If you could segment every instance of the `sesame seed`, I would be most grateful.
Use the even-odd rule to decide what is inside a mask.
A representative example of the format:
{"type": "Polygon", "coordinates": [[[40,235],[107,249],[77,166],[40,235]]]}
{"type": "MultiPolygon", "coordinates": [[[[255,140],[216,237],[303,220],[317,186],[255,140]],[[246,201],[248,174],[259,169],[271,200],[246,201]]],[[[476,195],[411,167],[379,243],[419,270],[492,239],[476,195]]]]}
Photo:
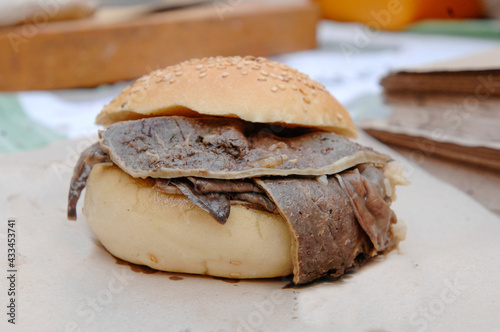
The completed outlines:
{"type": "Polygon", "coordinates": [[[307,93],[304,89],[300,88],[299,90],[302,94],[307,95],[307,93]]]}
{"type": "Polygon", "coordinates": [[[262,71],[261,69],[260,74],[264,76],[269,76],[269,73],[267,71],[263,70],[262,71]]]}
{"type": "Polygon", "coordinates": [[[241,275],[242,274],[238,273],[234,272],[236,273],[230,273],[230,277],[237,278],[241,276],[241,275]]]}
{"type": "Polygon", "coordinates": [[[305,103],[310,104],[311,102],[311,101],[308,97],[304,96],[303,99],[305,103]]]}
{"type": "Polygon", "coordinates": [[[283,70],[288,71],[289,69],[289,67],[283,64],[280,64],[280,68],[283,70]]]}
{"type": "Polygon", "coordinates": [[[297,90],[298,90],[297,86],[293,84],[291,86],[292,90],[296,91],[297,90]]]}
{"type": "Polygon", "coordinates": [[[225,69],[226,67],[227,66],[223,63],[219,63],[215,66],[219,69],[225,69]]]}
{"type": "Polygon", "coordinates": [[[255,70],[260,70],[261,68],[261,66],[257,64],[254,64],[251,68],[255,70]]]}
{"type": "Polygon", "coordinates": [[[199,74],[199,78],[204,78],[207,74],[207,72],[203,72],[199,74]]]}
{"type": "Polygon", "coordinates": [[[272,92],[277,92],[279,90],[277,86],[273,86],[271,89],[272,92]]]}
{"type": "Polygon", "coordinates": [[[237,69],[242,69],[243,68],[243,64],[242,63],[238,63],[236,66],[237,69]]]}
{"type": "Polygon", "coordinates": [[[259,81],[266,81],[268,80],[264,77],[261,76],[256,79],[259,81]]]}
{"type": "Polygon", "coordinates": [[[178,71],[174,74],[177,76],[178,76],[178,77],[183,75],[183,72],[182,71],[178,71]]]}
{"type": "Polygon", "coordinates": [[[176,79],[175,81],[175,78],[172,79],[168,82],[171,84],[175,83],[176,79]]]}
{"type": "Polygon", "coordinates": [[[272,62],[266,62],[266,64],[267,66],[272,68],[273,66],[274,68],[274,63],[272,62]]]}
{"type": "Polygon", "coordinates": [[[170,73],[166,75],[162,78],[161,82],[162,81],[167,81],[171,79],[173,75],[174,74],[170,73]]]}
{"type": "Polygon", "coordinates": [[[223,72],[222,75],[223,78],[227,77],[228,75],[229,77],[229,73],[227,72],[223,72]]]}
{"type": "Polygon", "coordinates": [[[240,73],[243,75],[247,75],[248,73],[248,71],[244,70],[240,73]]]}
{"type": "Polygon", "coordinates": [[[284,90],[286,89],[284,88],[286,88],[284,84],[280,83],[277,85],[279,89],[284,90]]]}
{"type": "Polygon", "coordinates": [[[203,68],[204,66],[204,64],[199,64],[194,68],[197,70],[199,70],[203,68]]]}
{"type": "Polygon", "coordinates": [[[268,75],[272,78],[277,79],[278,78],[277,75],[273,74],[275,73],[271,73],[268,75]]]}
{"type": "Polygon", "coordinates": [[[211,63],[206,66],[209,68],[214,68],[216,66],[215,63],[211,63]]]}
{"type": "Polygon", "coordinates": [[[337,112],[337,117],[339,120],[343,119],[343,118],[342,114],[338,113],[337,112]]]}

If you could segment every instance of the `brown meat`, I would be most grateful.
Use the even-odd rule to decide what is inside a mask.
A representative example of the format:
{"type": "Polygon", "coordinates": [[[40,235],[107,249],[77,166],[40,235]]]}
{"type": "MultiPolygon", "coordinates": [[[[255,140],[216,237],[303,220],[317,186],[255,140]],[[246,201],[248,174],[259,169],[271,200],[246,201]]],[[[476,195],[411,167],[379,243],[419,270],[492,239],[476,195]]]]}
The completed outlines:
{"type": "Polygon", "coordinates": [[[193,184],[196,191],[200,193],[220,192],[241,193],[246,193],[250,192],[263,193],[263,191],[250,180],[232,180],[232,181],[216,179],[208,179],[192,177],[187,177],[193,184]]]}
{"type": "Polygon", "coordinates": [[[229,198],[226,194],[222,193],[216,193],[200,194],[195,191],[192,184],[189,182],[175,179],[171,180],[171,184],[175,186],[190,200],[195,204],[207,212],[219,223],[224,224],[229,216],[230,212],[230,202],[229,198]]]}
{"type": "Polygon", "coordinates": [[[374,252],[372,243],[358,223],[349,199],[335,177],[329,177],[327,186],[313,179],[300,178],[283,178],[261,179],[256,180],[274,202],[283,217],[289,224],[293,237],[293,283],[298,284],[307,283],[324,276],[339,277],[347,271],[355,268],[367,259],[373,256],[374,252]]]}
{"type": "Polygon", "coordinates": [[[171,179],[156,179],[153,188],[153,190],[159,191],[167,194],[178,195],[183,195],[182,191],[175,186],[171,184],[171,179]]]}
{"type": "Polygon", "coordinates": [[[76,210],[76,206],[82,191],[85,187],[88,177],[93,166],[98,163],[110,162],[110,160],[106,154],[102,151],[98,143],[95,143],[83,151],[80,156],[74,169],[70,185],[68,196],[67,218],[70,220],[76,220],[77,216],[76,210]]]}
{"type": "Polygon", "coordinates": [[[313,175],[334,174],[362,163],[370,162],[377,163],[385,163],[389,157],[357,144],[342,136],[327,132],[315,132],[293,137],[280,137],[263,130],[253,132],[247,128],[247,123],[237,119],[223,118],[190,118],[171,116],[167,117],[155,117],[132,121],[119,122],[112,125],[101,134],[101,147],[120,168],[132,176],[143,178],[149,177],[158,178],[195,177],[219,179],[235,179],[274,175],[282,176],[289,175],[313,175]]]}
{"type": "Polygon", "coordinates": [[[266,211],[273,213],[279,213],[275,204],[269,199],[265,193],[247,192],[245,193],[233,193],[229,194],[231,200],[236,201],[240,201],[251,207],[266,211]]]}
{"type": "MultiPolygon", "coordinates": [[[[382,252],[396,245],[395,240],[390,234],[389,229],[391,223],[396,223],[396,217],[386,201],[384,191],[376,182],[372,182],[356,169],[340,173],[336,175],[337,179],[347,195],[352,206],[357,219],[361,226],[370,238],[376,250],[382,252]]],[[[370,166],[371,168],[368,174],[373,174],[378,171],[382,173],[374,167],[370,166]]]]}
{"type": "MultiPolygon", "coordinates": [[[[159,191],[169,194],[177,194],[184,195],[195,204],[210,214],[219,223],[224,224],[229,216],[231,202],[238,202],[244,205],[273,213],[278,213],[275,205],[266,195],[264,191],[252,183],[245,183],[245,185],[231,184],[229,180],[218,180],[210,187],[211,191],[200,192],[196,188],[196,184],[206,184],[210,182],[203,179],[190,178],[191,183],[187,182],[182,179],[156,179],[153,189],[159,191]],[[226,192],[225,189],[232,189],[230,188],[241,190],[246,189],[254,190],[257,192],[226,192]]],[[[210,186],[204,186],[202,190],[207,190],[210,186]]],[[[242,183],[245,181],[238,181],[242,183]]]]}

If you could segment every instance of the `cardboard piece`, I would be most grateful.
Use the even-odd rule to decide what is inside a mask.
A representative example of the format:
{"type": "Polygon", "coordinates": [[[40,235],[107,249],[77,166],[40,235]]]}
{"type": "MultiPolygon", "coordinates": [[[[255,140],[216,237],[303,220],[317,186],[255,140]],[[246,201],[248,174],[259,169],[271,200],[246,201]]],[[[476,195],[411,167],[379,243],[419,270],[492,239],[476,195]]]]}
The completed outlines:
{"type": "Polygon", "coordinates": [[[404,68],[389,74],[382,79],[381,83],[384,88],[385,95],[389,98],[401,95],[401,98],[407,98],[411,100],[419,100],[422,95],[431,95],[431,98],[441,95],[452,95],[461,94],[470,95],[481,101],[486,101],[492,97],[496,97],[500,96],[500,45],[486,51],[458,58],[428,64],[416,67],[404,68]]]}
{"type": "Polygon", "coordinates": [[[385,118],[364,120],[360,126],[385,143],[416,149],[431,145],[435,151],[433,153],[440,156],[500,170],[500,93],[500,47],[496,47],[486,52],[448,61],[415,68],[411,68],[392,73],[383,78],[381,83],[384,88],[384,97],[391,110],[391,115],[385,118]]]}
{"type": "MultiPolygon", "coordinates": [[[[20,330],[61,331],[109,331],[113,330],[144,331],[333,331],[436,331],[440,330],[475,331],[479,326],[488,331],[499,330],[500,294],[500,240],[500,219],[463,193],[431,176],[412,163],[367,136],[362,136],[362,141],[380,151],[392,154],[403,166],[412,186],[399,188],[394,209],[408,227],[407,239],[394,251],[369,263],[358,271],[335,282],[318,283],[299,289],[283,288],[288,282],[280,279],[232,282],[217,279],[176,274],[133,272],[129,266],[120,265],[100,246],[82,218],[73,223],[65,219],[68,184],[72,168],[80,151],[94,140],[60,141],[46,148],[30,152],[1,156],[0,183],[1,239],[7,239],[7,217],[16,217],[17,255],[16,303],[17,313],[16,328],[20,330]]],[[[9,331],[8,317],[4,314],[0,322],[1,331],[9,331]]],[[[8,281],[4,276],[0,283],[1,290],[9,289],[8,281]]],[[[0,265],[5,273],[7,261],[5,253],[0,265]]],[[[4,305],[8,299],[5,291],[2,296],[4,305]]]]}
{"type": "Polygon", "coordinates": [[[499,56],[500,52],[500,44],[485,51],[447,60],[435,62],[418,66],[401,69],[410,72],[420,73],[445,72],[475,71],[492,70],[499,70],[500,68],[499,56]]]}

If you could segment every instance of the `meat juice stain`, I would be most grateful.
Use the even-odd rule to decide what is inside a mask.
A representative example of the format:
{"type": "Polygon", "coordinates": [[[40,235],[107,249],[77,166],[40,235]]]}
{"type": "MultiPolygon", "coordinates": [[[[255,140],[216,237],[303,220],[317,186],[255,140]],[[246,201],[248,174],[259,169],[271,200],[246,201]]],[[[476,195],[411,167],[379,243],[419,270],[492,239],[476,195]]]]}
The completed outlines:
{"type": "MultiPolygon", "coordinates": [[[[186,278],[169,272],[156,270],[144,265],[140,265],[128,262],[113,256],[117,265],[128,266],[134,272],[146,274],[152,274],[159,273],[169,275],[169,280],[176,281],[184,280],[186,278]]],[[[280,277],[265,279],[245,279],[246,282],[254,282],[277,281],[279,280],[284,281],[289,281],[289,284],[284,286],[283,289],[294,288],[298,287],[291,282],[292,278],[293,277],[290,276],[286,277],[280,277]]],[[[243,280],[240,279],[232,279],[228,278],[211,276],[203,275],[185,274],[191,278],[209,278],[231,284],[235,286],[243,280]]]]}
{"type": "Polygon", "coordinates": [[[212,279],[218,280],[228,283],[238,283],[242,280],[238,279],[232,279],[220,277],[212,277],[212,279]]]}
{"type": "MultiPolygon", "coordinates": [[[[265,279],[249,279],[245,282],[260,282],[264,281],[275,280],[288,281],[288,283],[283,286],[282,289],[297,289],[310,287],[310,286],[322,283],[339,283],[339,279],[344,280],[349,278],[349,273],[339,278],[333,278],[325,277],[318,279],[313,282],[303,285],[297,285],[293,284],[292,280],[293,276],[280,277],[265,279]]],[[[117,265],[129,266],[132,271],[145,274],[151,274],[160,273],[170,275],[168,280],[177,281],[184,280],[185,278],[175,274],[169,272],[156,270],[144,265],[140,265],[128,262],[113,256],[115,260],[117,265]]],[[[192,278],[209,278],[231,284],[235,284],[235,286],[243,280],[240,279],[232,279],[228,278],[211,276],[203,275],[193,275],[189,274],[188,276],[192,278]]]]}
{"type": "MultiPolygon", "coordinates": [[[[178,275],[169,273],[170,272],[156,270],[144,265],[140,265],[128,262],[118,258],[114,257],[116,264],[120,265],[127,266],[134,272],[142,273],[147,274],[152,274],[160,272],[160,273],[170,275],[169,278],[170,280],[177,281],[184,280],[185,278],[178,275]]],[[[217,277],[213,277],[200,275],[189,275],[190,277],[199,278],[210,278],[223,281],[229,283],[237,283],[241,281],[237,279],[230,279],[217,277]]]]}
{"type": "Polygon", "coordinates": [[[179,276],[170,276],[169,279],[172,280],[176,281],[181,280],[185,279],[184,278],[179,276]]]}
{"type": "MultiPolygon", "coordinates": [[[[143,265],[134,264],[129,262],[124,261],[115,257],[116,264],[120,265],[129,266],[132,271],[147,274],[152,274],[160,272],[165,274],[169,274],[167,272],[156,270],[147,266],[143,265]]],[[[171,275],[168,279],[175,281],[183,280],[184,278],[180,276],[176,275],[171,275]]]]}
{"type": "Polygon", "coordinates": [[[116,264],[125,266],[129,266],[132,271],[134,272],[138,272],[146,274],[153,274],[159,272],[158,270],[153,269],[149,267],[148,266],[135,264],[128,262],[125,261],[115,257],[116,264]]]}

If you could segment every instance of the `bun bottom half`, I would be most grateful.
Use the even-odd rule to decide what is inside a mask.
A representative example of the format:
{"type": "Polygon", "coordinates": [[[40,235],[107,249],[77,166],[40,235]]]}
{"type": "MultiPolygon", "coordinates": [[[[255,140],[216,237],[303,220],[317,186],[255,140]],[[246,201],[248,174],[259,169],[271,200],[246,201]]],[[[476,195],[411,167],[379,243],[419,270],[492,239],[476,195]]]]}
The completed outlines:
{"type": "Polygon", "coordinates": [[[93,167],[87,183],[83,213],[91,229],[105,248],[116,257],[129,262],[148,266],[158,270],[232,278],[266,278],[290,275],[293,270],[291,251],[292,242],[290,230],[285,220],[279,215],[258,210],[239,204],[232,205],[230,216],[225,225],[219,224],[207,213],[182,195],[165,194],[152,189],[153,181],[133,178],[116,166],[109,164],[98,164],[93,167]]]}

